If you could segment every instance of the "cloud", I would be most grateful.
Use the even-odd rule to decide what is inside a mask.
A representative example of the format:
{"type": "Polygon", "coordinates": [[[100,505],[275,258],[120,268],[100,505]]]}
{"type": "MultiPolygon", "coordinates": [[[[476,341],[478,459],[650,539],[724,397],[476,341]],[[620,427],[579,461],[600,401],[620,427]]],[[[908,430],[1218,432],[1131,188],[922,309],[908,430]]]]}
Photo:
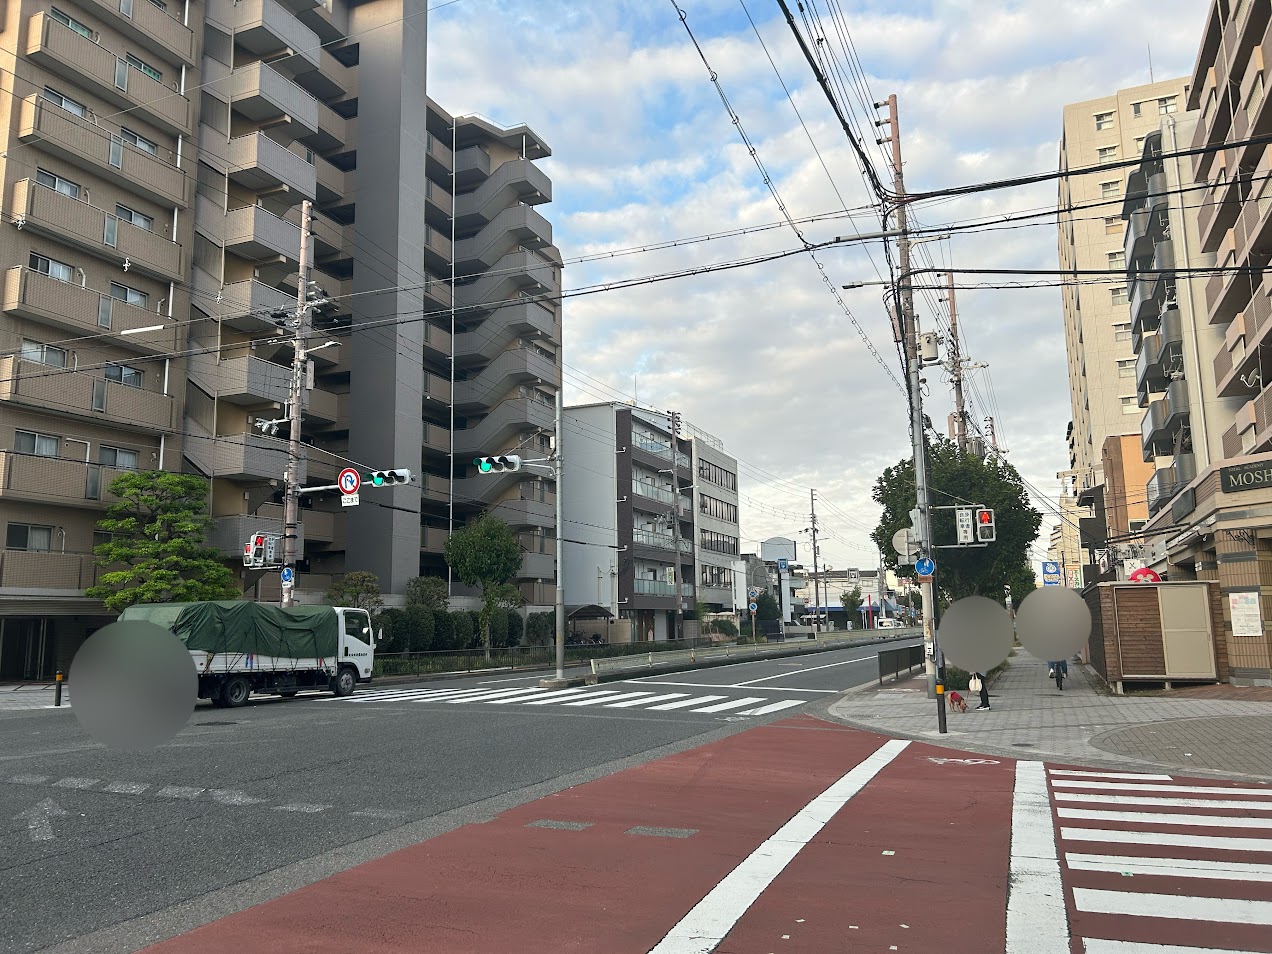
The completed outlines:
{"type": "MultiPolygon", "coordinates": [[[[880,469],[909,455],[906,401],[870,350],[901,376],[881,287],[840,292],[871,342],[868,346],[826,286],[879,280],[887,267],[877,244],[822,251],[819,268],[808,256],[569,300],[564,311],[567,400],[625,399],[679,410],[742,459],[743,531],[748,543],[807,527],[808,487],[825,499],[823,561],[835,566],[872,565],[878,557],[867,535],[878,515],[869,490],[880,469]]],[[[670,3],[626,1],[584,5],[561,0],[466,0],[439,10],[430,21],[430,94],[448,109],[530,124],[554,149],[542,165],[554,182],[554,204],[545,209],[565,259],[780,221],[784,217],[670,3]]],[[[1053,0],[889,2],[862,0],[840,5],[869,88],[858,95],[851,77],[844,75],[853,120],[877,169],[885,168],[868,101],[898,93],[908,185],[913,192],[1055,168],[1062,105],[1148,81],[1148,55],[1127,38],[1151,36],[1156,79],[1191,71],[1206,0],[1089,0],[1057,6],[1053,0]]],[[[746,0],[765,44],[761,45],[737,0],[679,0],[710,64],[791,217],[859,207],[869,199],[856,157],[783,18],[770,5],[746,0]],[[771,55],[803,120],[802,125],[768,59],[771,55]]],[[[1068,456],[1063,433],[1070,417],[1058,289],[1011,290],[958,290],[959,321],[973,360],[989,364],[968,383],[975,418],[990,414],[1013,462],[1039,491],[1054,495],[1068,456]]],[[[569,288],[727,261],[800,246],[793,229],[783,228],[566,267],[569,288]]],[[[1056,268],[1055,227],[1044,225],[967,233],[921,249],[937,266],[1056,268]]],[[[923,205],[916,214],[920,228],[1055,206],[1055,185],[1046,184],[923,205]]],[[[812,242],[881,228],[877,218],[866,216],[800,226],[812,242]]],[[[928,414],[941,431],[952,402],[944,373],[926,370],[928,414]]],[[[916,302],[925,329],[945,307],[933,289],[916,302]]]]}

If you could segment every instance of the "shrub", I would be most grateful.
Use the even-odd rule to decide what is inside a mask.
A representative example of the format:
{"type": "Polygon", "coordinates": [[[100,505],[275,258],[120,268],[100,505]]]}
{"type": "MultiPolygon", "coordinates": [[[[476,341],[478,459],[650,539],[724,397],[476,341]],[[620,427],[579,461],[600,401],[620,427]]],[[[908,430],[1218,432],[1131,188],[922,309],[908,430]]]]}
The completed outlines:
{"type": "Polygon", "coordinates": [[[433,635],[433,648],[437,650],[448,650],[456,648],[454,629],[453,615],[448,612],[439,612],[433,615],[434,630],[433,635]]]}
{"type": "Polygon", "coordinates": [[[434,612],[420,606],[408,606],[403,612],[407,637],[407,650],[414,652],[428,651],[434,648],[435,639],[434,612]]]}
{"type": "Polygon", "coordinates": [[[525,626],[525,622],[520,614],[514,611],[509,611],[508,616],[507,646],[514,647],[521,644],[525,626]]]}
{"type": "Polygon", "coordinates": [[[378,613],[373,622],[373,630],[383,633],[383,637],[378,640],[376,647],[377,652],[394,653],[406,651],[408,644],[404,615],[402,610],[391,608],[378,613]]]}
{"type": "Polygon", "coordinates": [[[475,630],[471,614],[466,611],[454,611],[449,614],[451,619],[453,638],[453,649],[467,649],[472,648],[472,644],[475,637],[475,630]]]}
{"type": "Polygon", "coordinates": [[[725,619],[719,619],[712,622],[709,627],[710,631],[722,634],[732,638],[737,638],[739,635],[739,628],[731,620],[725,619]]]}
{"type": "Polygon", "coordinates": [[[525,626],[525,640],[528,645],[544,645],[553,641],[555,628],[555,614],[551,612],[531,613],[525,626]]]}
{"type": "Polygon", "coordinates": [[[505,648],[508,644],[509,622],[509,611],[502,607],[496,607],[491,611],[490,622],[490,644],[492,648],[505,648]]]}

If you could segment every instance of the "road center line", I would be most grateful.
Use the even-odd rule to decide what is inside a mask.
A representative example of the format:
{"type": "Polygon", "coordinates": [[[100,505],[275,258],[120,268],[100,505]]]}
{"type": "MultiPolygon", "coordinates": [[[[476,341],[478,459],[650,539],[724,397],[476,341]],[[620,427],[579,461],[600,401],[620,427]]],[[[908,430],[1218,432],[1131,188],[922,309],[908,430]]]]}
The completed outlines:
{"type": "Polygon", "coordinates": [[[814,671],[841,666],[875,658],[877,654],[867,655],[837,662],[813,667],[803,667],[799,669],[768,676],[735,684],[735,687],[749,686],[761,682],[777,679],[793,677],[814,671]]]}
{"type": "MultiPolygon", "coordinates": [[[[671,681],[635,680],[625,680],[623,684],[634,685],[662,685],[713,689],[736,688],[743,688],[746,684],[715,684],[671,681]]],[[[835,694],[842,691],[837,689],[800,689],[781,687],[775,687],[755,686],[750,688],[756,691],[768,691],[785,693],[790,692],[798,692],[835,694]]]]}
{"type": "Polygon", "coordinates": [[[1009,886],[1006,920],[1006,954],[1070,954],[1070,931],[1065,905],[1065,898],[1045,772],[1042,762],[1021,760],[1016,763],[1012,811],[1009,886]]]}
{"type": "Polygon", "coordinates": [[[649,954],[708,954],[716,948],[755,901],[810,840],[815,837],[843,806],[859,792],[909,744],[908,740],[893,739],[888,741],[805,806],[779,830],[729,873],[651,950],[649,954]]]}

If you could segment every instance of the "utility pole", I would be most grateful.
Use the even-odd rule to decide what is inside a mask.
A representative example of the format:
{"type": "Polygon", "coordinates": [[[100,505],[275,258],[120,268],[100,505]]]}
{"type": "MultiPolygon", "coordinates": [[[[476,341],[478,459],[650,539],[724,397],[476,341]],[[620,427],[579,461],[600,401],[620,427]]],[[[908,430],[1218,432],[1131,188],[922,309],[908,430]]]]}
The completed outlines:
{"type": "Polygon", "coordinates": [[[951,332],[950,353],[950,370],[954,396],[955,412],[955,439],[960,454],[965,454],[968,449],[965,402],[963,384],[963,371],[958,330],[954,280],[954,274],[951,270],[948,276],[948,302],[951,332]]]}
{"type": "MultiPolygon", "coordinates": [[[[889,116],[877,124],[889,126],[889,136],[884,141],[890,141],[893,169],[900,271],[896,294],[900,300],[901,323],[905,334],[913,454],[916,490],[915,529],[920,539],[919,552],[924,555],[933,552],[927,454],[922,396],[921,367],[910,271],[910,241],[907,224],[906,193],[904,181],[897,99],[896,94],[891,94],[885,103],[889,116]]],[[[942,666],[939,666],[939,647],[936,643],[934,577],[921,584],[926,673],[930,698],[935,698],[938,706],[938,732],[947,731],[942,666]]]]}
{"type": "Polygon", "coordinates": [[[299,258],[299,273],[297,305],[293,331],[293,358],[288,410],[289,424],[288,463],[285,482],[283,554],[283,567],[292,571],[294,582],[282,584],[281,606],[288,607],[295,605],[295,584],[294,577],[297,554],[301,453],[302,406],[307,356],[305,346],[309,327],[310,309],[310,258],[312,203],[306,199],[302,204],[299,258]]]}
{"type": "Polygon", "coordinates": [[[556,580],[555,597],[555,623],[556,679],[563,682],[565,678],[564,670],[565,652],[565,619],[563,545],[563,506],[562,483],[563,457],[562,449],[563,427],[563,380],[556,391],[555,408],[555,438],[552,457],[555,480],[555,510],[556,532],[555,563],[556,580]]]}
{"type": "Polygon", "coordinates": [[[821,591],[819,587],[819,572],[817,534],[817,522],[815,510],[815,489],[810,489],[811,532],[814,567],[814,597],[815,603],[814,624],[815,632],[821,632],[820,615],[821,591]]]}
{"type": "Polygon", "coordinates": [[[986,417],[987,435],[990,446],[995,454],[999,454],[999,449],[996,438],[995,425],[993,416],[986,417]]]}

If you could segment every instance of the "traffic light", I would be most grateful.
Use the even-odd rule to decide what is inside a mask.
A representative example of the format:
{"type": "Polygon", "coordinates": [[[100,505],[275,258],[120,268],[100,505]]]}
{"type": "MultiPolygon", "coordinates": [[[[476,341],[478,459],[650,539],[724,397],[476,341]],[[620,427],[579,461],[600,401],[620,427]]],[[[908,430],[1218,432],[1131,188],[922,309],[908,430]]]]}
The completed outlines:
{"type": "Polygon", "coordinates": [[[994,511],[992,509],[978,508],[976,512],[976,526],[978,542],[992,542],[996,540],[996,532],[994,511]]]}
{"type": "Polygon", "coordinates": [[[670,429],[673,437],[679,437],[681,432],[681,427],[682,421],[680,413],[672,411],[670,415],[670,429]]]}
{"type": "Polygon", "coordinates": [[[480,457],[473,460],[480,474],[502,473],[519,471],[522,467],[522,459],[516,455],[499,455],[495,456],[480,457]]]}
{"type": "Polygon", "coordinates": [[[267,538],[264,533],[255,533],[244,545],[243,566],[255,568],[266,566],[266,548],[267,538]]]}
{"type": "Polygon", "coordinates": [[[363,475],[362,481],[375,487],[400,485],[410,483],[413,475],[409,469],[394,469],[392,470],[373,471],[363,475]]]}

